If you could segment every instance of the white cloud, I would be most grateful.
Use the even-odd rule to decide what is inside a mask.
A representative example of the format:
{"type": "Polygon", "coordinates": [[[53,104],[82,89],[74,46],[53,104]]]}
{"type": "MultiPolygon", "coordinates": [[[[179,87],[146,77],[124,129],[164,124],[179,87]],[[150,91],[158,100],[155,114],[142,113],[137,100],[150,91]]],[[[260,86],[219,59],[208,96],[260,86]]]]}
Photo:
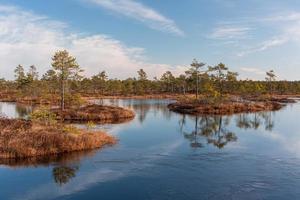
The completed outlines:
{"type": "Polygon", "coordinates": [[[238,52],[234,55],[241,57],[249,55],[254,53],[266,51],[276,47],[279,47],[286,44],[290,42],[300,42],[300,12],[285,12],[275,13],[271,15],[267,16],[254,17],[246,18],[242,18],[234,20],[224,21],[220,21],[217,26],[213,29],[211,34],[209,38],[222,40],[227,43],[222,43],[218,42],[218,45],[222,44],[226,44],[235,45],[238,52]],[[247,39],[247,41],[242,41],[242,39],[247,39]],[[253,38],[250,36],[255,36],[253,38]],[[253,41],[250,39],[255,39],[253,41]]]}
{"type": "Polygon", "coordinates": [[[178,27],[174,21],[164,16],[155,10],[147,6],[133,0],[85,0],[86,2],[90,2],[117,13],[134,19],[146,24],[151,28],[154,29],[169,33],[171,33],[175,34],[179,36],[184,36],[184,32],[178,27]]]}
{"type": "Polygon", "coordinates": [[[239,69],[243,70],[241,71],[253,73],[258,75],[262,75],[266,73],[265,72],[258,68],[251,68],[247,67],[243,67],[239,69]]]}
{"type": "Polygon", "coordinates": [[[41,16],[10,6],[0,6],[0,77],[13,78],[13,68],[19,64],[26,66],[35,64],[39,70],[43,73],[51,67],[51,58],[55,51],[62,49],[66,49],[77,58],[79,64],[84,68],[87,75],[93,74],[106,69],[111,78],[126,78],[129,76],[135,76],[137,69],[144,68],[151,78],[155,76],[160,76],[163,71],[170,70],[178,71],[179,68],[172,67],[166,64],[153,64],[146,61],[145,49],[136,47],[129,47],[120,41],[103,34],[91,35],[87,36],[80,33],[71,33],[67,25],[61,22],[51,20],[45,16],[41,16]]]}
{"type": "Polygon", "coordinates": [[[260,25],[264,28],[267,27],[271,30],[273,30],[275,34],[269,38],[266,39],[255,46],[249,47],[248,49],[240,51],[237,55],[241,57],[253,53],[265,51],[272,48],[281,46],[288,43],[289,42],[299,42],[300,40],[300,12],[288,12],[284,13],[278,14],[255,20],[258,22],[257,26],[260,25]]]}
{"type": "Polygon", "coordinates": [[[275,38],[274,38],[270,40],[263,42],[261,46],[256,50],[259,51],[263,51],[269,49],[269,48],[279,46],[287,42],[288,40],[287,38],[283,37],[277,37],[275,38]]]}
{"type": "Polygon", "coordinates": [[[286,13],[283,13],[267,17],[264,19],[262,20],[265,21],[275,22],[288,21],[299,21],[300,19],[300,13],[298,12],[290,12],[286,13]]]}
{"type": "Polygon", "coordinates": [[[222,25],[214,29],[211,35],[210,34],[210,38],[215,39],[220,39],[224,40],[233,39],[243,39],[247,38],[249,33],[251,29],[250,27],[243,27],[226,25],[222,25]]]}
{"type": "Polygon", "coordinates": [[[253,53],[260,52],[264,51],[273,47],[280,46],[284,44],[289,41],[289,38],[283,36],[281,37],[275,37],[269,40],[265,41],[264,41],[260,44],[255,47],[253,47],[247,50],[239,52],[237,55],[240,57],[242,57],[249,54],[253,53]]]}
{"type": "Polygon", "coordinates": [[[262,68],[256,67],[241,67],[240,70],[240,76],[238,76],[242,79],[260,80],[263,80],[265,77],[266,72],[261,69],[262,68]]]}

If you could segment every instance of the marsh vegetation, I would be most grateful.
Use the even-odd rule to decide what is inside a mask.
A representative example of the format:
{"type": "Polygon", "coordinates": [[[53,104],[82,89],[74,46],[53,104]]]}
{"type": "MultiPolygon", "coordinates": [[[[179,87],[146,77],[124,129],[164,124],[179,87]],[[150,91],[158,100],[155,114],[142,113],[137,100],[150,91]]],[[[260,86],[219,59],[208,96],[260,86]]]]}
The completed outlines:
{"type": "Polygon", "coordinates": [[[0,118],[0,158],[22,158],[27,157],[51,155],[91,149],[99,148],[108,145],[112,145],[116,143],[116,139],[112,136],[100,131],[94,132],[77,128],[71,125],[54,124],[48,125],[27,120],[0,118]]]}
{"type": "MultiPolygon", "coordinates": [[[[299,82],[276,81],[275,72],[271,70],[266,73],[266,81],[238,80],[238,74],[229,70],[225,64],[221,63],[214,66],[209,66],[195,59],[185,73],[176,77],[169,70],[160,77],[149,78],[145,70],[141,68],[137,73],[137,78],[129,78],[125,80],[109,79],[105,71],[87,78],[82,75],[83,70],[72,55],[68,51],[64,50],[56,52],[52,58],[52,68],[40,77],[37,68],[33,65],[26,71],[22,65],[18,65],[15,70],[15,81],[0,79],[0,100],[34,106],[33,112],[27,120],[0,118],[1,152],[1,158],[34,156],[61,153],[97,148],[115,143],[115,138],[104,133],[80,129],[67,123],[73,122],[86,123],[88,128],[98,123],[122,123],[133,119],[135,114],[131,109],[113,106],[92,104],[90,100],[108,97],[118,98],[123,97],[140,99],[145,98],[168,98],[178,100],[171,104],[167,107],[172,111],[184,114],[212,114],[217,115],[277,110],[294,101],[283,95],[297,95],[300,91],[300,86],[299,82]]],[[[143,115],[139,115],[143,121],[143,115]]]]}

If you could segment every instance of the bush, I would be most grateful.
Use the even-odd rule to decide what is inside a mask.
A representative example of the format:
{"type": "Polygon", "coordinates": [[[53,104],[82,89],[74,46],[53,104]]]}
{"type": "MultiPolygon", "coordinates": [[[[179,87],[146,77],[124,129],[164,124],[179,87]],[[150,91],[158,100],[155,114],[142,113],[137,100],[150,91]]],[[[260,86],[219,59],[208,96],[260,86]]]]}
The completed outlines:
{"type": "Polygon", "coordinates": [[[96,124],[92,121],[88,121],[86,125],[87,129],[90,130],[96,127],[96,124]]]}
{"type": "Polygon", "coordinates": [[[79,94],[66,94],[65,97],[65,103],[66,107],[70,107],[72,106],[79,107],[85,103],[84,101],[79,94]]]}
{"type": "Polygon", "coordinates": [[[57,120],[56,122],[57,117],[56,114],[52,113],[49,109],[50,108],[44,107],[40,107],[40,108],[34,111],[30,116],[30,118],[31,120],[48,126],[57,124],[57,120]]]}
{"type": "Polygon", "coordinates": [[[73,125],[67,125],[63,126],[63,130],[65,133],[76,134],[74,135],[79,135],[81,132],[78,128],[73,125]]]}

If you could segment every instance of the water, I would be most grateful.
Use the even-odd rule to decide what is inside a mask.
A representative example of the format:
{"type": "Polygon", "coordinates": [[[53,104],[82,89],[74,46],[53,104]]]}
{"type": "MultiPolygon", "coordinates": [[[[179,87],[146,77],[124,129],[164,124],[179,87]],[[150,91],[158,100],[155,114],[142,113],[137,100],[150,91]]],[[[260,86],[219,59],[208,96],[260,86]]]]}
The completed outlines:
{"type": "Polygon", "coordinates": [[[29,106],[22,105],[20,104],[16,105],[15,103],[1,102],[0,103],[0,115],[3,116],[10,118],[27,118],[29,113],[32,112],[32,108],[29,106]]]}
{"type": "MultiPolygon", "coordinates": [[[[300,112],[300,103],[291,105],[277,112],[269,112],[218,117],[206,116],[186,116],[170,112],[166,107],[169,102],[165,100],[106,100],[95,102],[124,106],[133,109],[137,114],[134,120],[128,123],[111,125],[98,125],[97,129],[103,129],[119,138],[119,144],[99,151],[75,153],[62,156],[16,161],[3,161],[0,170],[0,199],[102,199],[269,199],[300,199],[300,128],[299,124],[300,112]]],[[[1,111],[12,117],[21,116],[15,106],[1,103],[1,111]]]]}

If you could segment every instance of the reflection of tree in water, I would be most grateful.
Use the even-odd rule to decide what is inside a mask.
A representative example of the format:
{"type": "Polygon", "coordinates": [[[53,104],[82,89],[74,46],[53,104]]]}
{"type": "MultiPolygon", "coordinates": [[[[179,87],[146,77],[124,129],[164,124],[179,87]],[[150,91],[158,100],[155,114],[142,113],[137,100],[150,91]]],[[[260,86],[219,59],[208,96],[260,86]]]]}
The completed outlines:
{"type": "Polygon", "coordinates": [[[264,125],[265,130],[270,131],[272,131],[274,127],[274,125],[273,116],[274,112],[259,112],[261,113],[247,114],[241,114],[237,115],[236,123],[237,127],[247,130],[248,129],[253,129],[257,130],[263,123],[264,125]]]}
{"type": "Polygon", "coordinates": [[[18,113],[19,117],[23,118],[28,116],[32,111],[32,108],[28,106],[17,105],[16,108],[16,112],[18,113]]]}
{"type": "MultiPolygon", "coordinates": [[[[32,108],[30,106],[26,106],[12,103],[7,103],[8,105],[13,106],[14,111],[15,110],[19,117],[24,118],[28,116],[32,111],[32,108]]],[[[0,104],[0,116],[4,117],[8,117],[3,112],[3,104],[0,104]]]]}
{"type": "Polygon", "coordinates": [[[156,114],[161,111],[164,116],[164,118],[169,120],[170,119],[172,114],[167,107],[166,104],[158,101],[159,102],[156,102],[134,103],[130,105],[126,105],[133,109],[137,114],[138,112],[138,118],[141,123],[143,123],[145,120],[150,111],[154,113],[154,115],[158,115],[156,114]]]}
{"type": "Polygon", "coordinates": [[[91,150],[87,151],[82,151],[62,154],[47,156],[42,156],[25,158],[5,159],[0,159],[0,165],[4,165],[13,168],[18,168],[44,166],[55,165],[52,170],[52,175],[54,182],[61,186],[69,182],[73,178],[75,177],[77,172],[78,172],[80,163],[82,158],[94,156],[97,151],[95,150],[91,150]]]}
{"type": "MultiPolygon", "coordinates": [[[[205,137],[207,144],[211,144],[218,148],[222,148],[231,142],[237,141],[237,137],[235,133],[227,128],[230,124],[231,116],[196,116],[191,118],[194,122],[194,126],[192,132],[185,132],[184,128],[187,122],[186,115],[182,115],[182,117],[179,121],[179,127],[185,138],[189,140],[191,147],[196,148],[203,147],[203,144],[201,142],[205,137]]],[[[236,126],[241,129],[246,129],[244,130],[252,129],[256,130],[264,124],[264,129],[268,131],[272,131],[274,127],[274,122],[273,118],[274,112],[260,112],[262,113],[244,114],[240,114],[236,115],[236,126]]]]}
{"type": "Polygon", "coordinates": [[[2,104],[0,102],[0,117],[5,117],[4,113],[2,112],[3,108],[2,104]]]}
{"type": "Polygon", "coordinates": [[[77,166],[58,166],[53,168],[52,173],[55,183],[56,183],[61,186],[67,183],[73,178],[76,176],[76,172],[78,171],[79,167],[77,166]]]}
{"type": "Polygon", "coordinates": [[[134,110],[137,114],[138,120],[142,123],[145,121],[150,111],[155,117],[158,113],[162,113],[165,119],[170,119],[172,115],[172,112],[168,109],[166,105],[170,102],[172,102],[173,101],[164,100],[144,99],[104,99],[95,101],[97,104],[104,105],[111,105],[118,106],[127,107],[134,110]]]}
{"type": "MultiPolygon", "coordinates": [[[[191,141],[191,147],[196,148],[202,147],[203,145],[200,141],[201,138],[206,138],[206,140],[208,144],[212,144],[217,147],[219,148],[223,148],[224,146],[230,142],[236,141],[237,139],[236,135],[232,132],[227,129],[228,124],[229,126],[230,119],[229,117],[217,116],[206,116],[198,117],[200,116],[195,116],[195,123],[194,130],[189,133],[183,131],[184,137],[191,141]]],[[[185,120],[185,116],[184,116],[181,121],[181,130],[183,130],[183,125],[182,124],[185,120]]]]}
{"type": "Polygon", "coordinates": [[[266,130],[271,131],[272,131],[274,127],[274,123],[273,116],[275,112],[266,112],[262,113],[262,116],[264,120],[265,128],[266,130]]]}
{"type": "Polygon", "coordinates": [[[150,104],[146,104],[142,105],[135,104],[131,106],[133,107],[132,108],[138,113],[138,118],[141,123],[143,123],[145,120],[148,113],[151,108],[151,105],[150,104]]]}
{"type": "Polygon", "coordinates": [[[237,140],[236,134],[227,129],[228,126],[230,122],[230,117],[216,116],[209,117],[205,116],[207,117],[202,117],[200,121],[201,129],[201,135],[205,136],[207,138],[207,142],[219,148],[223,148],[227,143],[232,142],[237,140]]]}
{"type": "MultiPolygon", "coordinates": [[[[201,148],[203,146],[199,141],[198,134],[199,134],[198,130],[199,132],[198,123],[198,116],[196,116],[195,119],[195,126],[193,131],[189,133],[185,132],[183,132],[185,138],[189,140],[190,142],[190,146],[193,148],[201,148]]],[[[184,120],[182,123],[184,122],[185,124],[184,120]]]]}
{"type": "Polygon", "coordinates": [[[186,115],[183,114],[180,120],[179,121],[180,132],[184,133],[182,132],[184,132],[183,129],[186,124],[186,115]]]}
{"type": "Polygon", "coordinates": [[[250,114],[241,114],[237,115],[236,124],[238,128],[239,126],[239,128],[247,130],[248,129],[253,129],[254,127],[255,131],[258,127],[259,128],[261,122],[259,117],[258,119],[256,112],[254,115],[255,115],[254,119],[251,119],[249,115],[250,114]]]}

